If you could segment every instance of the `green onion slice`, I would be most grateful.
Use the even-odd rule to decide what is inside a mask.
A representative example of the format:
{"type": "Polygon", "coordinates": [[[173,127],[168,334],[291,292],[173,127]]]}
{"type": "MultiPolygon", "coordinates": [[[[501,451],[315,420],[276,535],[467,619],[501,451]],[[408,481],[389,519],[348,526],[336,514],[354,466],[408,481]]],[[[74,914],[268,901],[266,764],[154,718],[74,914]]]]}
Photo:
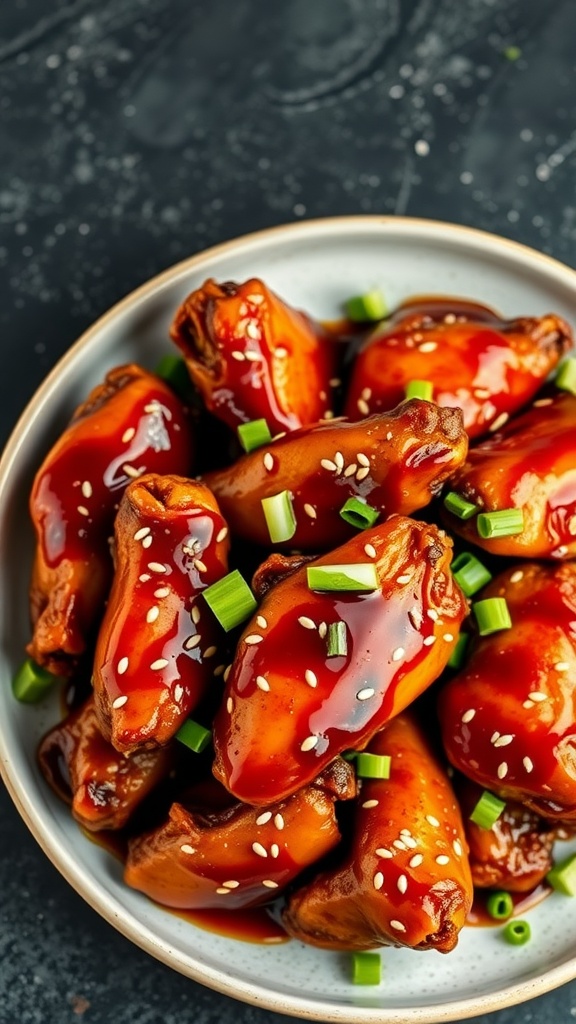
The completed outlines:
{"type": "Polygon", "coordinates": [[[239,425],[237,429],[237,435],[242,446],[246,452],[250,452],[269,443],[272,439],[266,420],[263,418],[239,425]]]}
{"type": "Polygon", "coordinates": [[[196,753],[201,753],[209,744],[212,736],[211,731],[192,719],[188,719],[175,734],[176,739],[196,753]]]}
{"type": "Polygon", "coordinates": [[[480,636],[487,636],[499,631],[511,628],[512,623],[506,600],[501,597],[493,597],[478,601],[473,603],[472,608],[477,624],[480,636]]]}
{"type": "Polygon", "coordinates": [[[467,633],[460,633],[457,641],[448,661],[448,667],[455,670],[461,668],[464,662],[466,651],[470,638],[467,633]]]}
{"type": "Polygon", "coordinates": [[[182,400],[188,404],[197,400],[197,394],[190,376],[184,359],[174,355],[168,354],[161,358],[154,369],[154,373],[159,377],[163,379],[182,400]]]}
{"type": "Polygon", "coordinates": [[[349,591],[368,592],[380,589],[375,563],[351,563],[349,564],[319,565],[307,566],[307,581],[309,589],[327,592],[349,591]]]}
{"type": "Polygon", "coordinates": [[[262,506],[271,542],[278,543],[289,540],[296,533],[296,519],[294,513],[291,494],[285,490],[275,495],[261,499],[262,506]]]}
{"type": "Polygon", "coordinates": [[[379,289],[374,289],[369,292],[362,295],[350,298],[345,304],[345,309],[347,317],[353,322],[370,322],[382,320],[386,317],[388,311],[384,297],[382,293],[379,289]]]}
{"type": "Polygon", "coordinates": [[[470,815],[470,820],[483,829],[491,829],[501,815],[505,808],[506,804],[491,792],[484,790],[470,815]]]}
{"type": "Polygon", "coordinates": [[[444,496],[444,505],[447,510],[462,520],[466,520],[472,518],[478,511],[478,506],[468,501],[456,492],[450,491],[444,496]]]}
{"type": "Polygon", "coordinates": [[[18,669],[12,681],[12,691],[15,698],[24,703],[36,703],[43,699],[54,685],[60,681],[58,677],[38,665],[31,659],[27,659],[18,669]]]}
{"type": "Polygon", "coordinates": [[[576,395],[576,357],[571,357],[562,362],[557,372],[555,379],[556,386],[560,389],[568,391],[576,395]]]}
{"type": "Polygon", "coordinates": [[[476,522],[477,530],[480,537],[484,539],[490,539],[521,534],[524,528],[524,519],[523,508],[511,508],[487,513],[479,513],[476,522]]]}
{"type": "Polygon", "coordinates": [[[381,983],[382,967],[379,953],[365,952],[354,952],[351,957],[352,971],[352,983],[358,985],[377,985],[381,983]]]}
{"type": "Polygon", "coordinates": [[[569,896],[576,896],[576,852],[555,865],[548,873],[546,877],[550,885],[557,891],[569,896]]]}
{"type": "Polygon", "coordinates": [[[224,577],[202,591],[202,596],[225,631],[229,631],[240,624],[254,612],[257,606],[257,602],[250,588],[238,570],[233,570],[224,577]]]}
{"type": "Polygon", "coordinates": [[[348,762],[352,762],[358,757],[358,752],[354,750],[348,750],[343,752],[340,756],[348,762]]]}
{"type": "Polygon", "coordinates": [[[472,596],[486,585],[493,577],[480,560],[470,552],[463,552],[455,558],[452,564],[452,573],[463,592],[468,597],[472,596]]]}
{"type": "Polygon", "coordinates": [[[513,945],[524,945],[531,939],[531,929],[529,923],[523,920],[513,920],[506,925],[502,932],[504,939],[509,943],[513,945]]]}
{"type": "Polygon", "coordinates": [[[426,380],[419,380],[415,379],[408,382],[405,388],[405,400],[417,398],[428,401],[432,401],[433,397],[433,382],[426,380]]]}
{"type": "Polygon", "coordinates": [[[522,54],[522,50],[516,45],[510,45],[503,50],[503,56],[508,60],[512,62],[516,61],[520,58],[522,54]]]}
{"type": "Polygon", "coordinates": [[[390,776],[391,757],[388,755],[376,755],[371,753],[361,752],[357,754],[356,763],[356,773],[359,778],[387,780],[390,776]]]}
{"type": "Polygon", "coordinates": [[[334,623],[329,624],[326,640],[327,648],[327,657],[347,656],[347,629],[345,621],[339,621],[334,623]]]}
{"type": "Polygon", "coordinates": [[[512,915],[514,908],[513,900],[510,894],[504,891],[497,891],[490,894],[486,902],[486,909],[489,916],[495,920],[506,920],[512,915]]]}
{"type": "Polygon", "coordinates": [[[368,528],[374,525],[379,517],[380,511],[368,504],[362,499],[355,497],[349,497],[338,513],[341,518],[351,525],[359,529],[363,529],[368,528]]]}

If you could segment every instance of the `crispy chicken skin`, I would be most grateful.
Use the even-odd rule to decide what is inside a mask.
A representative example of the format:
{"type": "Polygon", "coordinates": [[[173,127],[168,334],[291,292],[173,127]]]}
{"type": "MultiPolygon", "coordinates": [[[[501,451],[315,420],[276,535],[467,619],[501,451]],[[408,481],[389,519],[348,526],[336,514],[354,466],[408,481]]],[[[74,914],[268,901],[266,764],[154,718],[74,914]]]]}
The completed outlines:
{"type": "Polygon", "coordinates": [[[140,751],[129,757],[118,752],[103,737],[99,727],[93,699],[91,695],[80,708],[72,712],[42,739],[38,752],[39,764],[45,778],[58,795],[72,804],[72,814],[79,824],[91,831],[120,829],[126,824],[136,808],[152,789],[167,776],[173,765],[173,751],[171,747],[158,748],[153,751],[140,751]]]}
{"type": "Polygon", "coordinates": [[[201,483],[175,476],[159,476],[150,474],[132,483],[123,496],[115,523],[116,569],[113,585],[97,642],[93,678],[97,712],[102,732],[118,750],[129,753],[139,748],[165,744],[172,737],[204,695],[214,677],[220,633],[217,622],[201,598],[202,591],[226,574],[229,543],[227,526],[210,491],[201,483]]]}
{"type": "Polygon", "coordinates": [[[396,515],[380,526],[359,533],[346,544],[311,563],[316,566],[373,562],[380,587],[371,593],[333,592],[324,593],[309,590],[305,565],[270,590],[240,638],[226,686],[225,698],[214,722],[215,775],[241,801],[263,806],[285,798],[311,781],[339,753],[350,748],[362,748],[375,733],[441,675],[456,641],[468,604],[450,574],[451,542],[443,530],[396,515]],[[347,655],[327,657],[326,626],[339,620],[346,624],[347,655]]]}
{"type": "Polygon", "coordinates": [[[541,883],[552,866],[552,849],[556,836],[556,829],[518,801],[509,800],[500,816],[491,828],[483,828],[470,820],[470,816],[483,792],[482,788],[461,775],[457,780],[455,787],[464,822],[469,849],[469,858],[474,886],[480,888],[493,888],[511,892],[529,893],[541,883]]]}
{"type": "Polygon", "coordinates": [[[37,540],[30,595],[33,636],[26,650],[37,663],[59,675],[70,675],[89,644],[102,613],[113,570],[108,543],[120,494],[133,477],[148,471],[185,473],[190,471],[193,453],[190,427],[180,401],[160,379],[132,364],[112,369],[76,411],[73,420],[50,451],[35,477],[30,500],[30,510],[37,540]]]}
{"type": "Polygon", "coordinates": [[[220,284],[210,279],[186,298],[178,310],[171,328],[171,337],[183,353],[191,378],[201,394],[207,409],[235,430],[242,423],[264,417],[272,434],[315,422],[331,410],[331,384],[336,364],[336,348],[325,330],[306,315],[293,309],[276,296],[261,280],[254,278],[240,284],[229,282],[220,284]]]}
{"type": "Polygon", "coordinates": [[[472,903],[473,891],[461,814],[446,773],[414,718],[407,713],[399,715],[369,743],[369,752],[391,756],[390,780],[363,780],[354,815],[351,847],[335,867],[321,872],[289,897],[282,921],[290,936],[326,949],[365,950],[384,945],[397,945],[448,952],[454,948],[472,903]]]}
{"type": "Polygon", "coordinates": [[[446,512],[445,519],[451,530],[493,554],[529,558],[572,558],[576,556],[576,396],[564,391],[553,391],[538,399],[531,408],[505,425],[493,436],[470,450],[465,463],[455,474],[450,487],[485,512],[519,507],[523,512],[523,530],[515,535],[482,540],[478,534],[475,517],[466,521],[446,512]]]}
{"type": "Polygon", "coordinates": [[[428,380],[434,385],[433,398],[440,406],[462,407],[465,427],[471,439],[479,436],[516,412],[531,400],[572,343],[572,334],[568,324],[556,315],[503,321],[489,309],[464,304],[458,300],[445,299],[441,304],[428,303],[421,308],[401,308],[393,319],[377,326],[355,360],[345,410],[352,420],[385,409],[392,408],[403,398],[406,385],[413,380],[428,380]]]}
{"type": "Polygon", "coordinates": [[[517,800],[547,820],[576,821],[576,644],[574,629],[576,617],[576,563],[568,562],[553,566],[522,562],[501,574],[483,591],[483,597],[505,596],[513,627],[476,640],[465,667],[445,685],[439,695],[439,715],[445,751],[454,766],[481,786],[500,794],[503,798],[517,800]]]}
{"type": "Polygon", "coordinates": [[[355,497],[365,501],[383,514],[399,513],[407,515],[427,505],[448,477],[463,464],[468,449],[460,409],[440,409],[432,403],[414,399],[400,405],[391,412],[381,413],[359,423],[329,422],[300,430],[242,457],[229,467],[206,474],[205,481],[216,496],[234,534],[244,539],[270,546],[270,539],[261,500],[286,490],[291,494],[296,522],[295,534],[283,546],[318,552],[340,544],[357,531],[338,514],[348,498],[355,497]]]}
{"type": "Polygon", "coordinates": [[[233,909],[257,906],[274,898],[304,869],[322,858],[338,844],[340,836],[334,808],[335,799],[351,799],[356,790],[353,768],[342,759],[338,759],[314,781],[287,799],[271,806],[265,813],[238,803],[219,811],[188,810],[180,803],[173,804],[167,822],[155,831],[130,841],[124,881],[161,904],[181,909],[233,909]]]}

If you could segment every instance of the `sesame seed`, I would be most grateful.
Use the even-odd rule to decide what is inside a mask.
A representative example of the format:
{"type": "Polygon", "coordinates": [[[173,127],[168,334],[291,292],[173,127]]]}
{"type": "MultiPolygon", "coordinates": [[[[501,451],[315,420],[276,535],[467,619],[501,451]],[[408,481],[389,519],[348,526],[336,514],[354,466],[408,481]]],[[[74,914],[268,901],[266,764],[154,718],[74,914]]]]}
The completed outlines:
{"type": "Polygon", "coordinates": [[[217,646],[211,645],[205,649],[203,653],[203,658],[208,659],[214,656],[217,651],[217,646]]]}
{"type": "Polygon", "coordinates": [[[238,350],[233,350],[231,353],[232,358],[233,358],[238,361],[244,361],[245,358],[244,353],[238,350]]]}
{"type": "Polygon", "coordinates": [[[112,704],[112,708],[116,710],[122,707],[127,703],[128,699],[128,695],[121,695],[114,700],[112,704]]]}
{"type": "Polygon", "coordinates": [[[228,528],[225,526],[220,529],[216,537],[217,544],[221,542],[228,536],[228,528]]]}
{"type": "Polygon", "coordinates": [[[356,479],[359,483],[368,476],[370,472],[370,467],[363,467],[357,471],[356,475],[356,479]]]}
{"type": "Polygon", "coordinates": [[[200,559],[196,558],[193,562],[194,568],[199,572],[206,572],[207,568],[206,564],[200,559]]]}
{"type": "Polygon", "coordinates": [[[306,752],[310,751],[316,747],[318,743],[318,736],[314,735],[310,735],[301,743],[300,749],[302,752],[306,752]]]}
{"type": "Polygon", "coordinates": [[[541,691],[533,691],[528,694],[529,699],[535,703],[539,703],[544,701],[548,699],[547,694],[541,691]]]}
{"type": "Polygon", "coordinates": [[[136,433],[135,427],[129,427],[124,432],[121,439],[123,443],[127,443],[132,440],[136,433]]]}
{"type": "Polygon", "coordinates": [[[328,630],[327,623],[325,622],[321,622],[318,627],[318,632],[321,639],[324,639],[326,635],[328,630]]]}
{"type": "MultiPolygon", "coordinates": [[[[255,340],[260,340],[261,336],[260,330],[258,326],[254,321],[250,320],[246,326],[246,334],[250,339],[255,340]]],[[[247,358],[249,353],[246,353],[247,358]]]]}
{"type": "Polygon", "coordinates": [[[235,880],[229,880],[231,881],[226,881],[222,883],[222,886],[226,888],[233,889],[237,888],[240,884],[239,881],[235,880]]]}
{"type": "Polygon", "coordinates": [[[471,708],[464,712],[461,718],[461,723],[465,724],[469,723],[474,718],[476,713],[476,709],[471,708]]]}
{"type": "Polygon", "coordinates": [[[449,856],[448,856],[444,854],[443,854],[436,856],[435,861],[438,865],[443,866],[448,864],[450,859],[449,856]]]}
{"type": "Polygon", "coordinates": [[[494,731],[490,739],[490,744],[495,744],[499,738],[501,736],[500,735],[499,731],[494,731]]]}
{"type": "Polygon", "coordinates": [[[336,472],[337,468],[336,464],[332,461],[328,459],[321,459],[320,463],[321,467],[331,472],[336,472]]]}
{"type": "Polygon", "coordinates": [[[341,473],[344,467],[344,458],[341,452],[337,451],[334,456],[334,462],[337,468],[337,473],[341,473]]]}
{"type": "Polygon", "coordinates": [[[158,606],[152,606],[148,611],[146,615],[146,622],[150,624],[156,621],[159,615],[159,610],[158,606]]]}
{"type": "Polygon", "coordinates": [[[409,849],[413,849],[417,847],[417,840],[410,835],[403,835],[403,840],[406,845],[409,849]]]}
{"type": "Polygon", "coordinates": [[[135,541],[139,541],[143,539],[151,533],[151,528],[147,526],[143,526],[134,533],[133,538],[135,541]]]}
{"type": "Polygon", "coordinates": [[[78,505],[77,510],[79,514],[86,517],[90,515],[89,511],[86,507],[82,505],[78,505]]]}
{"type": "Polygon", "coordinates": [[[163,598],[169,596],[170,592],[170,587],[161,587],[154,591],[154,597],[159,598],[163,598]]]}
{"type": "Polygon", "coordinates": [[[289,354],[287,349],[281,346],[275,348],[274,353],[278,358],[286,358],[289,354]]]}
{"type": "Polygon", "coordinates": [[[147,582],[151,579],[150,575],[146,573],[139,575],[139,581],[143,582],[147,582]]]}
{"type": "Polygon", "coordinates": [[[81,486],[82,495],[87,499],[91,498],[93,491],[92,484],[88,480],[84,480],[81,486]]]}
{"type": "Polygon", "coordinates": [[[576,535],[576,516],[572,515],[567,524],[568,526],[568,531],[572,536],[576,535]]]}
{"type": "Polygon", "coordinates": [[[306,669],[305,674],[305,680],[308,685],[313,688],[317,687],[317,682],[318,682],[316,674],[310,669],[306,669]]]}
{"type": "Polygon", "coordinates": [[[360,398],[357,402],[357,407],[359,411],[362,415],[368,415],[370,410],[368,404],[364,399],[360,398]]]}
{"type": "Polygon", "coordinates": [[[343,475],[347,478],[353,476],[356,472],[358,468],[356,463],[350,463],[346,468],[343,475]]]}
{"type": "Polygon", "coordinates": [[[298,623],[306,629],[311,630],[316,630],[316,624],[313,620],[306,616],[300,616],[298,619],[298,623]]]}
{"type": "Polygon", "coordinates": [[[248,645],[255,645],[261,643],[264,638],[258,634],[250,634],[244,638],[244,642],[248,645]]]}
{"type": "Polygon", "coordinates": [[[225,682],[227,682],[229,676],[232,669],[232,664],[230,664],[224,669],[223,680],[225,682]]]}
{"type": "Polygon", "coordinates": [[[558,662],[553,665],[555,671],[562,673],[569,671],[569,667],[570,667],[568,662],[558,662]]]}
{"type": "Polygon", "coordinates": [[[259,689],[267,693],[270,689],[270,686],[266,678],[259,674],[256,678],[256,684],[259,689]]]}
{"type": "Polygon", "coordinates": [[[268,623],[265,617],[260,614],[257,617],[256,621],[260,628],[265,629],[267,628],[268,624],[268,623]]]}
{"type": "Polygon", "coordinates": [[[411,830],[405,827],[403,827],[400,831],[400,835],[402,836],[411,835],[411,830]]]}
{"type": "Polygon", "coordinates": [[[502,762],[498,767],[497,772],[498,778],[501,780],[505,778],[508,772],[508,766],[506,762],[502,762]]]}
{"type": "Polygon", "coordinates": [[[405,843],[400,839],[395,839],[397,840],[394,840],[392,845],[397,849],[404,851],[406,851],[407,847],[405,843]]]}
{"type": "Polygon", "coordinates": [[[369,799],[371,800],[364,801],[361,806],[366,809],[370,809],[375,807],[379,805],[379,801],[375,799],[369,799]]]}
{"type": "Polygon", "coordinates": [[[376,558],[377,554],[376,550],[373,544],[367,543],[364,547],[364,551],[367,556],[371,558],[376,558]]]}
{"type": "Polygon", "coordinates": [[[187,844],[184,844],[180,846],[180,850],[184,853],[190,855],[195,853],[197,851],[191,845],[187,844]]]}
{"type": "Polygon", "coordinates": [[[437,342],[429,341],[424,343],[419,346],[419,351],[423,353],[429,353],[435,351],[437,347],[437,342]]]}
{"type": "Polygon", "coordinates": [[[267,879],[262,881],[262,885],[266,887],[271,889],[278,888],[278,883],[270,879],[267,879]]]}
{"type": "Polygon", "coordinates": [[[178,703],[180,702],[184,693],[184,689],[182,685],[178,684],[174,688],[173,694],[174,696],[174,700],[178,703]]]}
{"type": "Polygon", "coordinates": [[[190,636],[184,643],[184,649],[190,650],[196,647],[200,644],[201,640],[201,636],[197,633],[190,636]]]}
{"type": "Polygon", "coordinates": [[[372,396],[372,389],[369,387],[364,387],[361,393],[361,397],[366,401],[370,401],[369,400],[372,396]]]}
{"type": "Polygon", "coordinates": [[[266,811],[259,815],[256,819],[256,824],[260,826],[266,824],[271,820],[272,816],[272,812],[266,811]]]}
{"type": "Polygon", "coordinates": [[[422,615],[420,611],[417,607],[414,607],[408,611],[408,617],[413,627],[418,631],[422,625],[423,619],[422,615]]]}
{"type": "Polygon", "coordinates": [[[431,815],[426,815],[426,821],[433,827],[440,827],[440,823],[439,821],[435,816],[431,815]]]}
{"type": "Polygon", "coordinates": [[[190,615],[191,619],[194,624],[198,624],[201,616],[200,608],[196,605],[194,605],[191,610],[190,615]]]}
{"type": "Polygon", "coordinates": [[[509,745],[514,739],[514,734],[506,734],[500,736],[494,743],[494,747],[501,747],[509,745]]]}
{"type": "Polygon", "coordinates": [[[535,706],[533,701],[528,699],[524,701],[522,705],[525,709],[529,709],[535,706]]]}
{"type": "Polygon", "coordinates": [[[275,827],[279,830],[283,830],[285,823],[282,813],[277,813],[274,817],[274,823],[275,827]]]}
{"type": "Polygon", "coordinates": [[[453,634],[449,633],[445,633],[443,636],[444,641],[448,642],[448,643],[453,641],[455,639],[454,638],[453,634]]]}
{"type": "Polygon", "coordinates": [[[490,432],[494,432],[498,430],[508,421],[509,417],[509,413],[501,413],[492,423],[489,428],[490,432]]]}
{"type": "Polygon", "coordinates": [[[428,618],[429,618],[433,621],[437,621],[439,616],[437,611],[436,610],[431,608],[427,610],[426,614],[428,618]]]}
{"type": "Polygon", "coordinates": [[[261,857],[266,858],[268,855],[268,853],[262,844],[258,842],[254,842],[252,845],[252,849],[254,853],[261,857]]]}
{"type": "Polygon", "coordinates": [[[363,467],[370,467],[370,461],[366,454],[362,453],[357,453],[356,457],[359,464],[363,467]]]}
{"type": "Polygon", "coordinates": [[[386,848],[379,848],[375,850],[375,854],[380,857],[384,859],[390,859],[394,856],[392,852],[386,848]]]}
{"type": "Polygon", "coordinates": [[[372,687],[367,687],[362,689],[357,692],[356,697],[358,700],[363,701],[369,699],[375,695],[375,691],[372,687]]]}
{"type": "Polygon", "coordinates": [[[393,433],[392,431],[388,431],[386,435],[386,440],[391,441],[393,438],[393,433]]]}
{"type": "Polygon", "coordinates": [[[424,646],[431,646],[436,642],[436,638],[433,634],[424,638],[422,642],[424,646]]]}
{"type": "Polygon", "coordinates": [[[413,856],[409,861],[409,865],[411,868],[415,868],[421,865],[423,861],[423,855],[419,853],[413,856]]]}
{"type": "Polygon", "coordinates": [[[147,549],[152,545],[153,539],[151,535],[148,535],[143,539],[142,544],[143,549],[147,549]]]}
{"type": "Polygon", "coordinates": [[[125,475],[131,478],[137,478],[140,474],[141,471],[132,466],[128,464],[123,464],[122,469],[125,475]]]}
{"type": "Polygon", "coordinates": [[[393,651],[392,656],[392,661],[396,662],[401,660],[405,655],[405,651],[403,647],[398,647],[393,651]]]}
{"type": "Polygon", "coordinates": [[[151,670],[161,670],[168,666],[168,659],[161,658],[154,661],[150,666],[151,670]]]}
{"type": "Polygon", "coordinates": [[[397,882],[397,888],[401,894],[405,894],[407,890],[408,884],[407,876],[403,874],[398,877],[397,882]]]}
{"type": "Polygon", "coordinates": [[[310,503],[305,503],[303,507],[305,512],[310,518],[315,519],[317,518],[317,513],[314,507],[310,503]]]}
{"type": "Polygon", "coordinates": [[[390,921],[390,927],[395,930],[402,932],[406,932],[406,927],[398,920],[394,919],[390,921]]]}
{"type": "Polygon", "coordinates": [[[157,562],[152,562],[148,564],[148,568],[151,572],[161,574],[159,573],[164,573],[168,570],[164,564],[157,562]]]}
{"type": "Polygon", "coordinates": [[[522,580],[524,576],[524,572],[521,570],[516,570],[511,574],[510,578],[510,582],[515,584],[522,580]]]}
{"type": "Polygon", "coordinates": [[[525,769],[528,773],[532,772],[534,766],[532,761],[530,757],[526,756],[523,759],[523,764],[525,769]]]}
{"type": "Polygon", "coordinates": [[[270,852],[271,856],[275,859],[278,858],[279,854],[279,848],[278,844],[274,843],[273,843],[270,848],[270,852]]]}
{"type": "Polygon", "coordinates": [[[226,708],[228,713],[231,714],[234,708],[234,705],[233,698],[228,696],[226,704],[226,708]]]}
{"type": "Polygon", "coordinates": [[[266,452],[263,457],[263,462],[264,466],[267,471],[271,471],[274,466],[274,458],[270,452],[266,452]]]}
{"type": "Polygon", "coordinates": [[[534,407],[543,407],[552,404],[553,400],[550,396],[549,398],[544,398],[536,400],[533,404],[534,407]]]}
{"type": "Polygon", "coordinates": [[[129,661],[128,657],[124,656],[119,661],[117,667],[117,673],[122,676],[127,670],[129,665],[129,661]]]}
{"type": "Polygon", "coordinates": [[[373,885],[376,890],[380,890],[384,883],[384,876],[382,872],[376,872],[373,878],[373,885]]]}
{"type": "Polygon", "coordinates": [[[219,887],[216,889],[216,893],[221,895],[228,894],[230,893],[230,889],[223,887],[219,887]]]}
{"type": "Polygon", "coordinates": [[[489,398],[492,392],[488,389],[476,388],[474,392],[475,397],[481,399],[489,398]]]}
{"type": "Polygon", "coordinates": [[[454,839],[452,845],[454,852],[458,857],[462,856],[463,852],[462,845],[458,839],[454,839]]]}
{"type": "Polygon", "coordinates": [[[336,388],[340,386],[342,382],[340,378],[336,377],[330,379],[329,383],[331,387],[336,388]]]}

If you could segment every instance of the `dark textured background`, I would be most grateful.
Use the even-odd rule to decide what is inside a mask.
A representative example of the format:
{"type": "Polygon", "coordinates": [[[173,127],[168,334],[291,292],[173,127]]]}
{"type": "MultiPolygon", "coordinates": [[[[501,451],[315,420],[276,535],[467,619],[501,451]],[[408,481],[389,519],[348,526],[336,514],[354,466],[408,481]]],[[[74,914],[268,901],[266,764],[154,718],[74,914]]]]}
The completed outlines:
{"type": "MultiPolygon", "coordinates": [[[[394,213],[452,220],[507,235],[576,265],[576,4],[570,0],[269,0],[3,0],[0,9],[0,246],[1,442],[5,440],[21,408],[58,357],[94,319],[127,292],[173,262],[214,243],[268,225],[331,214],[394,213]]],[[[89,909],[51,867],[0,789],[0,1024],[207,1024],[236,1021],[246,1024],[280,1024],[285,1018],[233,1002],[180,977],[131,946],[89,909]]],[[[537,1001],[490,1016],[490,1024],[565,1024],[576,1017],[575,982],[537,1001]]]]}

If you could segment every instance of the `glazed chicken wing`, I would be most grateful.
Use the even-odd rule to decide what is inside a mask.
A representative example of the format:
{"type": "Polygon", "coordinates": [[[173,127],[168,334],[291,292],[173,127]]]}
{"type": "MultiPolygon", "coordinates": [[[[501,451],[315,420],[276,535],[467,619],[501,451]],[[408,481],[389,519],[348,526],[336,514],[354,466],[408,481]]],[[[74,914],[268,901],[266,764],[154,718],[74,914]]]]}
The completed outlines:
{"type": "Polygon", "coordinates": [[[518,800],[548,820],[576,820],[576,636],[576,563],[569,562],[554,566],[525,563],[503,572],[483,592],[482,597],[505,597],[513,627],[475,640],[467,665],[444,686],[439,696],[439,715],[446,754],[457,769],[482,786],[512,800],[518,800]]]}
{"type": "Polygon", "coordinates": [[[103,733],[119,751],[128,752],[167,743],[201,699],[214,676],[219,633],[216,621],[199,598],[203,590],[226,574],[229,543],[227,526],[211,493],[203,484],[179,477],[148,475],[130,485],[122,499],[115,526],[117,561],[113,585],[96,646],[93,681],[98,715],[103,733]]]}
{"type": "Polygon", "coordinates": [[[359,423],[335,421],[300,430],[242,457],[231,466],[206,474],[205,481],[216,496],[233,533],[244,539],[270,546],[270,537],[262,506],[262,500],[287,490],[291,496],[296,524],[294,535],[284,544],[303,550],[324,551],[346,540],[356,530],[338,514],[347,499],[355,497],[369,504],[383,515],[395,513],[406,515],[427,505],[445,481],[464,461],[468,449],[460,409],[439,409],[434,403],[415,399],[403,403],[391,412],[379,414],[359,423]]]}
{"type": "Polygon", "coordinates": [[[308,783],[339,753],[351,747],[360,748],[385,724],[437,678],[445,666],[455,643],[468,604],[450,574],[451,541],[438,528],[396,515],[380,526],[362,532],[338,549],[297,570],[270,590],[241,636],[227,682],[226,695],[214,723],[215,760],[214,773],[235,796],[248,803],[265,805],[282,799],[308,783]],[[335,565],[344,571],[360,562],[376,570],[375,591],[364,593],[337,591],[324,593],[307,586],[308,568],[335,565]],[[347,653],[330,656],[326,645],[330,626],[343,622],[347,653]]]}
{"type": "Polygon", "coordinates": [[[336,362],[336,349],[326,331],[306,315],[291,308],[280,299],[259,279],[252,279],[242,284],[209,280],[187,297],[178,310],[171,331],[172,338],[182,351],[191,377],[201,394],[207,408],[234,429],[248,421],[264,418],[272,434],[315,422],[331,411],[331,391],[336,362]]]}
{"type": "Polygon", "coordinates": [[[355,793],[354,771],[345,761],[339,759],[310,784],[286,800],[276,803],[263,813],[238,803],[224,810],[207,812],[191,811],[177,803],[172,806],[168,821],[155,831],[131,841],[125,872],[126,883],[162,904],[182,909],[233,909],[257,906],[274,898],[304,869],[324,856],[338,844],[340,836],[334,808],[335,799],[350,799],[355,793]]]}
{"type": "Polygon", "coordinates": [[[185,473],[190,470],[192,455],[190,428],[181,402],[160,379],[132,364],[114,369],[77,410],[70,425],[50,451],[36,475],[31,494],[30,509],[37,540],[30,595],[33,636],[27,651],[37,663],[58,675],[70,675],[87,648],[102,613],[113,572],[108,543],[118,502],[125,487],[136,477],[147,471],[185,473]]]}
{"type": "Polygon", "coordinates": [[[465,304],[456,299],[401,309],[393,319],[382,324],[371,334],[355,361],[345,412],[353,420],[384,409],[393,408],[404,396],[406,385],[413,380],[428,380],[434,385],[433,398],[440,406],[459,407],[463,410],[465,428],[471,439],[493,429],[531,400],[572,343],[572,335],[568,324],[556,315],[504,321],[488,309],[465,304]]]}
{"type": "Polygon", "coordinates": [[[351,849],[335,867],[320,873],[290,896],[282,920],[290,936],[324,948],[361,951],[383,945],[402,945],[417,949],[433,948],[448,953],[456,944],[472,903],[473,891],[462,820],[447,774],[432,750],[421,728],[410,715],[401,714],[370,742],[369,753],[391,756],[389,780],[364,780],[356,804],[351,849]]]}

